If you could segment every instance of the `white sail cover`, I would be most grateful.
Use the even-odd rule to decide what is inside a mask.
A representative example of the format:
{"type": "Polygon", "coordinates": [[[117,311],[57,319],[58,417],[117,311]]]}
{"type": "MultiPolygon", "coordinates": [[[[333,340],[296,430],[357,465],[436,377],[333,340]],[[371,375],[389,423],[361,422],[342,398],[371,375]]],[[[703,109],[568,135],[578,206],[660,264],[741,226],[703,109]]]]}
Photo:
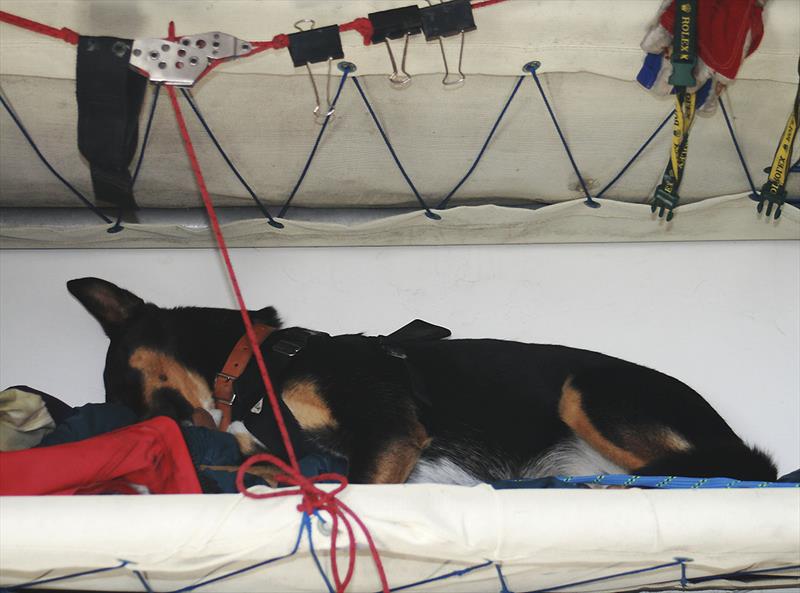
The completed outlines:
{"type": "MultiPolygon", "coordinates": [[[[411,591],[495,592],[502,590],[495,565],[500,566],[509,590],[517,592],[539,590],[668,564],[659,569],[568,587],[566,591],[618,591],[641,588],[679,588],[682,574],[674,558],[685,558],[687,589],[797,587],[800,569],[800,489],[698,490],[494,490],[488,486],[397,485],[393,486],[350,486],[339,496],[367,524],[381,554],[390,586],[399,587],[476,566],[466,573],[415,587],[411,591]],[[692,579],[740,571],[761,571],[774,577],[761,581],[737,581],[731,577],[692,584],[692,579]]],[[[290,552],[297,540],[301,517],[296,509],[297,497],[253,501],[238,495],[174,495],[162,496],[6,497],[0,500],[0,583],[6,585],[128,563],[124,568],[47,586],[101,591],[146,590],[133,571],[140,571],[155,592],[190,586],[290,552]]],[[[274,592],[326,590],[304,539],[295,555],[213,583],[199,590],[227,592],[274,592]]],[[[363,537],[359,535],[356,574],[350,592],[369,592],[381,589],[363,537]]],[[[311,530],[317,555],[330,579],[329,534],[314,517],[311,530]]],[[[346,568],[346,535],[340,534],[339,553],[342,571],[346,568]]]]}
{"type": "MultiPolygon", "coordinates": [[[[186,104],[183,108],[216,206],[252,208],[242,221],[227,219],[234,246],[265,245],[413,244],[716,239],[788,239],[800,237],[800,215],[788,205],[778,223],[758,217],[748,196],[750,189],[720,111],[695,121],[681,194],[681,215],[671,224],[652,218],[647,203],[663,173],[671,135],[668,126],[604,198],[615,201],[605,209],[579,208],[584,195],[534,83],[528,75],[473,175],[455,194],[441,224],[415,214],[398,214],[388,208],[418,208],[418,203],[392,159],[356,89],[349,81],[281,232],[265,224],[248,195],[221,158],[186,104]],[[315,216],[313,212],[355,208],[362,215],[315,216]],[[698,201],[709,201],[703,213],[691,211],[698,201]],[[560,202],[572,202],[570,209],[555,209],[560,202]],[[492,203],[491,212],[474,209],[492,203]]],[[[432,208],[464,177],[528,61],[539,60],[542,83],[591,193],[596,194],[609,182],[672,109],[671,98],[652,96],[634,81],[645,54],[638,46],[659,8],[660,0],[617,2],[598,0],[515,0],[475,10],[477,30],[466,35],[464,54],[465,85],[449,91],[441,85],[442,62],[438,44],[411,37],[407,67],[415,79],[405,90],[397,91],[386,80],[390,65],[384,46],[366,47],[355,31],[341,34],[346,58],[355,63],[362,86],[406,170],[432,208]]],[[[4,247],[61,246],[139,247],[211,245],[211,238],[203,219],[149,217],[152,208],[199,208],[201,203],[167,99],[162,98],[135,193],[145,213],[122,233],[112,235],[89,214],[74,219],[47,208],[79,207],[77,200],[38,161],[8,116],[0,113],[0,207],[32,209],[29,215],[5,215],[0,235],[4,247]]],[[[314,101],[306,70],[293,68],[287,50],[270,51],[218,67],[193,90],[198,105],[242,174],[275,214],[296,183],[319,130],[311,113],[314,101]]],[[[174,18],[179,35],[219,30],[250,40],[269,40],[277,33],[292,33],[295,20],[312,17],[320,27],[406,4],[402,1],[283,1],[192,2],[66,0],[50,2],[3,1],[3,10],[90,35],[115,35],[129,38],[165,36],[168,21],[174,18]]],[[[0,81],[6,96],[43,151],[69,180],[91,197],[90,173],[76,146],[75,47],[8,25],[0,25],[0,81]]],[[[771,0],[764,10],[765,34],[761,48],[743,64],[736,81],[723,96],[756,186],[762,186],[796,90],[800,5],[794,0],[771,0]]],[[[445,40],[451,70],[458,61],[458,37],[445,40]]],[[[325,85],[325,65],[313,66],[321,90],[325,85]]],[[[800,174],[789,185],[790,196],[798,194],[800,174]]],[[[143,107],[142,128],[153,91],[143,107]]],[[[340,73],[334,67],[333,91],[340,73]]],[[[403,44],[394,43],[398,60],[403,44]]]]}

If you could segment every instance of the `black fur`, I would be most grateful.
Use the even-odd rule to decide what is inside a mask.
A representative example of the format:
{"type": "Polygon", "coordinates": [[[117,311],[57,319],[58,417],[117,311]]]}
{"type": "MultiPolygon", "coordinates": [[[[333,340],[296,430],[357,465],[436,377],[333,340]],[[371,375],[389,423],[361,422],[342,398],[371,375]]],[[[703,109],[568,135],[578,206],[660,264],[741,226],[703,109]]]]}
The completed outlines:
{"type": "MultiPolygon", "coordinates": [[[[690,387],[662,373],[599,353],[565,347],[483,339],[423,341],[405,345],[406,358],[424,384],[430,406],[415,397],[402,362],[387,354],[378,338],[359,335],[312,336],[281,377],[273,377],[279,390],[303,382],[314,385],[335,421],[335,425],[309,430],[307,435],[323,447],[348,458],[351,482],[385,481],[384,472],[420,443],[420,432],[427,436],[419,459],[426,462],[447,460],[477,480],[488,481],[527,476],[543,456],[576,439],[576,434],[560,416],[559,405],[566,385],[579,392],[586,418],[606,443],[649,460],[643,465],[623,469],[651,475],[721,476],[752,480],[775,480],[777,470],[767,455],[744,444],[712,407],[690,387]],[[663,442],[682,444],[683,448],[669,449],[663,442]]],[[[100,322],[111,340],[104,375],[108,399],[125,403],[143,415],[162,413],[182,419],[191,415],[191,407],[179,403],[173,390],[158,394],[148,410],[142,392],[141,373],[128,364],[131,353],[142,346],[164,352],[210,384],[244,330],[238,311],[207,308],[162,309],[102,280],[87,278],[68,282],[69,289],[100,322]]],[[[280,327],[274,308],[251,312],[254,320],[280,327]]]]}

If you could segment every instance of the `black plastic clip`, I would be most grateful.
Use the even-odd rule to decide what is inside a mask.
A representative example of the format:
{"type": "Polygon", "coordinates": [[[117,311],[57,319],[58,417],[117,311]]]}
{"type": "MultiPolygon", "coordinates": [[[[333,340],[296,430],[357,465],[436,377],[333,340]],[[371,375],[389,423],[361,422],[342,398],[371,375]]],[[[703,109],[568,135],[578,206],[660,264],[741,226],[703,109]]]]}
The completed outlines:
{"type": "Polygon", "coordinates": [[[385,43],[389,56],[393,73],[387,78],[397,88],[401,88],[411,81],[411,77],[406,70],[406,59],[408,47],[408,40],[411,35],[419,34],[422,30],[422,23],[421,10],[415,5],[371,13],[367,15],[373,27],[372,44],[385,43]],[[400,70],[398,68],[389,41],[391,39],[398,39],[404,37],[404,44],[400,70]]]}
{"type": "Polygon", "coordinates": [[[306,66],[314,93],[316,104],[313,112],[316,117],[328,118],[334,111],[331,100],[331,77],[332,61],[344,58],[338,24],[315,29],[315,21],[308,19],[298,20],[294,25],[298,32],[289,35],[289,52],[295,68],[306,66]],[[310,64],[326,61],[328,65],[326,95],[328,108],[326,113],[320,115],[321,105],[318,89],[311,71],[310,64]],[[311,24],[309,29],[304,29],[299,26],[303,23],[311,24]]]}
{"type": "Polygon", "coordinates": [[[472,6],[469,0],[452,0],[435,4],[428,0],[430,6],[420,9],[422,20],[422,29],[427,41],[438,40],[445,68],[445,74],[441,84],[448,86],[461,84],[466,80],[462,70],[464,43],[465,33],[476,29],[472,11],[472,6]],[[448,80],[450,75],[442,38],[456,35],[461,34],[458,70],[459,78],[454,81],[448,80]]]}

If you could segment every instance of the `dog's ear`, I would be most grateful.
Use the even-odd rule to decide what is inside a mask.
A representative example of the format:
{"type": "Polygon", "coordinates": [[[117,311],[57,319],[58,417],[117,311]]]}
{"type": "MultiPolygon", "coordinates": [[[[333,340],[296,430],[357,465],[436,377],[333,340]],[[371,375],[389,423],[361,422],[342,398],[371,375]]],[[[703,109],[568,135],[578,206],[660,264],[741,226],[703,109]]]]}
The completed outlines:
{"type": "Polygon", "coordinates": [[[112,332],[125,324],[137,309],[143,305],[144,301],[134,294],[111,283],[101,279],[89,277],[67,281],[67,288],[100,323],[106,334],[110,336],[112,332]]]}
{"type": "Polygon", "coordinates": [[[275,308],[271,306],[269,306],[253,312],[252,316],[254,320],[271,326],[279,329],[282,325],[282,322],[275,308]]]}

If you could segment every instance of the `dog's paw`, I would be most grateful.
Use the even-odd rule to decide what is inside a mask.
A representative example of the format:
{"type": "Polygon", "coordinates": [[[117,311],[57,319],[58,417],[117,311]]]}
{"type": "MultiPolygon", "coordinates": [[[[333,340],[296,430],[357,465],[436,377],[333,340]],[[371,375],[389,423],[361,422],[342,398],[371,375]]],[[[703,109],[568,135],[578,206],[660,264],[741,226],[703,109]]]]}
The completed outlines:
{"type": "Polygon", "coordinates": [[[234,421],[228,427],[227,432],[233,435],[236,439],[240,450],[243,456],[247,457],[259,453],[267,452],[264,444],[248,431],[243,422],[239,421],[234,421]]]}

